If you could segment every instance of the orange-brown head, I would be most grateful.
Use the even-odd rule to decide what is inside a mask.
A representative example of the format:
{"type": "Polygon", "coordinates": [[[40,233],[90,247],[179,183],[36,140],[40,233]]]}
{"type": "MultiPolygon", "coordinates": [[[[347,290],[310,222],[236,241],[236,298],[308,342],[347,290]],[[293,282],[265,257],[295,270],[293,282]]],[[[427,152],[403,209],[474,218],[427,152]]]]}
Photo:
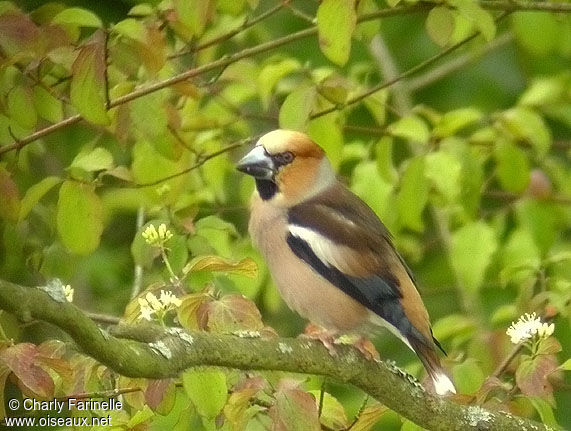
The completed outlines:
{"type": "Polygon", "coordinates": [[[276,205],[287,207],[295,205],[313,196],[333,184],[335,180],[334,172],[322,148],[320,147],[305,134],[294,131],[278,129],[268,133],[261,137],[254,148],[238,162],[237,169],[255,178],[258,192],[262,199],[276,205]]]}

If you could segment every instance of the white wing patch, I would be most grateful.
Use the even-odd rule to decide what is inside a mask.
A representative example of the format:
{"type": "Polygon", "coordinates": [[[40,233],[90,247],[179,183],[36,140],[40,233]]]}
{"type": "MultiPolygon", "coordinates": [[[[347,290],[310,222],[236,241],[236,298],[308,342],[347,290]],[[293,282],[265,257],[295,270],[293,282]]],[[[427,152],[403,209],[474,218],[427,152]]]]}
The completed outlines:
{"type": "Polygon", "coordinates": [[[334,242],[317,232],[305,227],[297,225],[289,225],[289,232],[294,236],[306,242],[318,258],[325,264],[330,267],[334,267],[339,268],[338,262],[336,262],[335,251],[338,246],[334,242]]]}

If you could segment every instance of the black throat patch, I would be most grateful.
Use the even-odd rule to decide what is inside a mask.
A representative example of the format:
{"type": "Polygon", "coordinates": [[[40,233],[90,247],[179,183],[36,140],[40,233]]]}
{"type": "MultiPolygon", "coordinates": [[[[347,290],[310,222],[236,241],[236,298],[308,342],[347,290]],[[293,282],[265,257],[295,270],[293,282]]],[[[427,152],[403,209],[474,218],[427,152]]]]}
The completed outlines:
{"type": "Polygon", "coordinates": [[[277,192],[277,184],[270,180],[259,179],[255,179],[256,183],[256,187],[260,196],[264,200],[268,200],[272,198],[277,192]]]}

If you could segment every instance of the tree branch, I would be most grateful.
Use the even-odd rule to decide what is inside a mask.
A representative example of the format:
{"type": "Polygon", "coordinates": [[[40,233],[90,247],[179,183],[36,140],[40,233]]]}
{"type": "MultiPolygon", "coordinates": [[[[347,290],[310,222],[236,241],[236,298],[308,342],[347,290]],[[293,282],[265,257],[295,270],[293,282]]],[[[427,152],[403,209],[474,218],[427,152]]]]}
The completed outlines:
{"type": "MultiPolygon", "coordinates": [[[[317,26],[313,26],[266,43],[242,50],[233,55],[227,56],[179,74],[165,80],[139,88],[134,91],[109,102],[107,107],[112,108],[129,102],[136,99],[216,69],[225,67],[240,60],[271,50],[294,41],[303,39],[317,34],[317,26]]],[[[517,11],[534,11],[571,13],[571,4],[555,2],[523,2],[515,0],[504,1],[498,0],[486,0],[478,3],[485,9],[494,10],[502,10],[507,14],[517,11]]],[[[13,143],[0,147],[0,156],[11,151],[18,150],[39,139],[58,130],[79,122],[84,118],[80,115],[74,115],[59,122],[46,127],[20,139],[15,139],[13,143]]],[[[477,36],[476,35],[464,40],[410,69],[394,80],[382,83],[346,102],[347,105],[356,103],[384,88],[392,85],[427,67],[435,61],[477,36]]],[[[437,3],[423,2],[408,6],[400,6],[384,9],[360,16],[357,20],[357,24],[382,18],[428,11],[437,3]]],[[[209,46],[229,39],[251,25],[246,24],[221,36],[211,43],[207,42],[209,46]]],[[[337,106],[312,114],[311,118],[323,116],[340,108],[337,106]]],[[[254,20],[257,22],[268,17],[263,14],[254,20]]]]}
{"type": "Polygon", "coordinates": [[[0,279],[0,308],[14,314],[22,320],[40,319],[52,323],[68,333],[84,352],[124,376],[158,379],[178,376],[186,368],[202,365],[219,366],[248,370],[275,370],[328,376],[341,382],[353,384],[398,413],[429,430],[547,431],[548,427],[533,421],[513,416],[509,413],[488,411],[478,406],[463,406],[427,393],[418,382],[391,363],[380,361],[369,361],[350,346],[338,346],[338,356],[332,357],[321,343],[303,339],[271,338],[242,338],[237,336],[202,332],[190,332],[177,328],[165,328],[154,325],[121,325],[112,329],[112,336],[103,331],[78,308],[68,302],[57,302],[45,290],[21,286],[0,279]]]}

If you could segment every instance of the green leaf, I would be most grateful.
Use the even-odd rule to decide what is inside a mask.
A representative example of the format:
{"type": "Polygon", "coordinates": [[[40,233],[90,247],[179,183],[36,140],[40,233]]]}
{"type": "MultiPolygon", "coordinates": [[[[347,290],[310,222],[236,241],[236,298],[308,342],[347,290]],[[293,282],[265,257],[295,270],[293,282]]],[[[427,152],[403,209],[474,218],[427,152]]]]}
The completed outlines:
{"type": "Polygon", "coordinates": [[[321,95],[330,102],[334,104],[342,104],[346,102],[349,90],[348,82],[343,78],[339,76],[334,74],[326,78],[319,82],[318,89],[319,94],[321,95]]]}
{"type": "Polygon", "coordinates": [[[200,36],[204,31],[209,15],[208,11],[210,6],[210,0],[174,0],[174,8],[178,16],[178,20],[186,26],[190,32],[189,36],[200,36]]]}
{"type": "Polygon", "coordinates": [[[393,159],[393,138],[389,136],[385,136],[380,139],[375,148],[378,172],[386,181],[395,182],[398,180],[398,173],[394,166],[393,159]]]}
{"type": "Polygon", "coordinates": [[[425,23],[426,29],[429,36],[436,44],[442,47],[448,44],[454,30],[455,22],[453,14],[447,7],[437,6],[430,10],[425,23]]]}
{"type": "Polygon", "coordinates": [[[55,16],[52,20],[52,24],[66,24],[73,25],[79,27],[99,27],[99,28],[103,26],[102,21],[92,12],[85,9],[75,7],[65,9],[55,16]]]}
{"type": "Polygon", "coordinates": [[[202,256],[194,259],[186,265],[182,272],[186,274],[200,271],[215,272],[222,272],[243,275],[250,278],[255,278],[258,274],[258,268],[256,262],[250,258],[245,258],[239,261],[231,261],[218,256],[202,256]]]}
{"type": "Polygon", "coordinates": [[[569,359],[568,359],[562,364],[558,367],[558,369],[566,371],[571,371],[571,358],[569,359]]]}
{"type": "Polygon", "coordinates": [[[482,117],[482,113],[477,109],[468,107],[448,112],[441,117],[439,121],[435,126],[433,130],[434,137],[443,138],[453,135],[460,130],[479,121],[482,117]]]}
{"type": "Polygon", "coordinates": [[[129,420],[125,426],[129,429],[135,428],[138,424],[139,425],[147,421],[152,418],[156,414],[145,404],[142,409],[137,410],[129,420]]]}
{"type": "Polygon", "coordinates": [[[420,426],[409,420],[404,420],[402,425],[400,429],[400,431],[423,431],[423,428],[420,426]]]}
{"type": "Polygon", "coordinates": [[[503,140],[499,140],[494,149],[494,155],[497,165],[497,177],[503,189],[518,194],[524,191],[528,186],[530,178],[530,170],[528,160],[524,152],[511,142],[503,140]]]}
{"type": "Polygon", "coordinates": [[[529,231],[522,227],[520,227],[512,233],[508,239],[501,254],[502,269],[500,273],[500,280],[504,285],[511,281],[519,283],[534,276],[540,265],[541,261],[541,257],[539,249],[535,242],[533,237],[529,231]]]}
{"type": "Polygon", "coordinates": [[[435,322],[432,328],[435,338],[441,341],[461,335],[461,336],[472,335],[476,328],[474,320],[464,315],[458,314],[451,314],[440,319],[435,322]]]}
{"type": "MultiPolygon", "coordinates": [[[[335,430],[339,431],[344,430],[348,427],[349,423],[344,407],[334,396],[324,391],[324,393],[322,409],[320,418],[321,424],[329,430],[335,430]]],[[[314,391],[309,391],[315,398],[318,403],[321,395],[319,390],[312,390],[314,391]]]]}
{"type": "Polygon", "coordinates": [[[31,93],[29,89],[19,85],[17,85],[7,94],[7,107],[10,118],[17,122],[22,128],[29,129],[33,129],[37,122],[37,115],[33,105],[33,101],[31,93]]]}
{"type": "Polygon", "coordinates": [[[506,304],[502,305],[495,310],[490,319],[491,323],[492,323],[497,327],[504,327],[509,325],[509,322],[516,320],[518,316],[518,312],[517,307],[513,304],[506,304]]]}
{"type": "Polygon", "coordinates": [[[395,225],[398,215],[394,210],[393,184],[383,179],[379,174],[377,170],[376,162],[372,161],[360,163],[354,168],[351,185],[351,189],[370,206],[389,228],[395,225]]]}
{"type": "Polygon", "coordinates": [[[521,95],[518,104],[531,107],[536,106],[542,106],[552,104],[558,102],[563,97],[565,89],[565,81],[558,76],[551,76],[547,77],[534,79],[531,84],[521,95]]]}
{"type": "Polygon", "coordinates": [[[378,91],[372,95],[364,99],[363,103],[366,107],[378,125],[384,125],[386,120],[387,102],[388,102],[389,94],[388,90],[384,90],[378,91]]]}
{"type": "Polygon", "coordinates": [[[398,5],[402,0],[387,0],[387,5],[392,8],[398,5]]]}
{"type": "Polygon", "coordinates": [[[113,155],[105,148],[98,147],[88,152],[81,152],[75,157],[70,166],[70,168],[76,168],[81,169],[87,172],[93,172],[103,170],[110,170],[113,166],[113,155]]]}
{"type": "Polygon", "coordinates": [[[117,33],[121,35],[140,42],[144,44],[147,42],[146,38],[147,32],[145,27],[143,23],[139,20],[131,18],[127,18],[127,19],[120,21],[113,26],[112,30],[117,33]]]}
{"type": "Polygon", "coordinates": [[[270,103],[272,92],[277,83],[286,76],[300,69],[301,65],[297,59],[287,58],[278,62],[269,64],[263,67],[257,77],[257,84],[260,97],[264,111],[268,110],[270,103]]]}
{"type": "Polygon", "coordinates": [[[53,187],[61,182],[61,178],[53,176],[48,176],[32,186],[27,190],[22,200],[19,215],[19,220],[22,220],[27,217],[29,213],[33,208],[45,194],[49,192],[53,187]]]}
{"type": "MultiPolygon", "coordinates": [[[[165,105],[165,96],[164,92],[155,92],[137,99],[130,103],[131,109],[131,117],[133,124],[133,128],[137,131],[136,133],[142,135],[153,143],[164,137],[167,131],[168,121],[165,105]]],[[[156,145],[153,145],[157,151],[156,145]]]]}
{"type": "Polygon", "coordinates": [[[314,105],[316,93],[315,88],[306,86],[297,89],[288,95],[280,109],[279,116],[279,122],[280,128],[301,131],[306,131],[309,117],[314,105]]]}
{"type": "Polygon", "coordinates": [[[327,58],[338,65],[342,66],[348,61],[351,47],[351,39],[356,23],[356,14],[353,0],[323,0],[318,9],[317,14],[317,21],[320,49],[327,58]]]}
{"type": "Polygon", "coordinates": [[[448,202],[453,203],[461,192],[461,176],[462,166],[460,161],[452,155],[442,151],[427,154],[425,165],[425,176],[433,183],[436,188],[445,198],[448,202]]]}
{"type": "Polygon", "coordinates": [[[103,229],[103,206],[99,198],[94,191],[94,186],[73,181],[65,181],[60,188],[56,220],[58,234],[62,242],[71,252],[82,255],[86,255],[92,252],[98,247],[103,229]]]}
{"type": "MultiPolygon", "coordinates": [[[[362,21],[355,29],[353,36],[357,39],[366,42],[370,42],[375,35],[379,33],[381,27],[380,20],[371,20],[369,21],[362,21]]],[[[357,14],[359,17],[365,15],[376,12],[380,9],[378,7],[374,0],[361,0],[357,2],[357,14]]]]}
{"type": "Polygon", "coordinates": [[[33,89],[33,98],[34,106],[39,116],[50,122],[55,123],[63,119],[63,102],[57,99],[44,88],[36,85],[33,89]]]}
{"type": "Polygon", "coordinates": [[[428,200],[428,194],[429,190],[428,183],[424,180],[425,164],[425,159],[422,157],[417,157],[409,160],[406,170],[403,175],[400,183],[400,187],[396,199],[400,225],[411,229],[420,232],[424,231],[424,224],[422,218],[422,214],[428,200]]]}
{"type": "Polygon", "coordinates": [[[515,208],[519,223],[531,233],[535,242],[540,249],[541,253],[544,254],[553,246],[559,235],[561,223],[561,217],[554,205],[549,203],[530,200],[524,200],[515,208]]]}
{"type": "Polygon", "coordinates": [[[332,112],[332,113],[325,115],[310,121],[308,129],[308,135],[324,149],[334,169],[339,166],[343,145],[343,136],[341,126],[339,123],[339,112],[332,112]]]}
{"type": "Polygon", "coordinates": [[[515,14],[511,17],[512,27],[513,31],[520,46],[521,46],[533,56],[541,57],[553,53],[557,50],[562,36],[557,17],[551,14],[533,13],[527,14],[515,14]]]}
{"type": "Polygon", "coordinates": [[[182,380],[184,389],[200,416],[207,419],[213,419],[222,411],[227,399],[227,386],[225,374],[221,370],[210,368],[203,369],[189,369],[182,374],[182,380]]]}
{"type": "Polygon", "coordinates": [[[0,218],[14,222],[18,221],[21,206],[19,190],[16,184],[11,177],[11,174],[4,167],[0,165],[0,218]]]}
{"type": "Polygon", "coordinates": [[[359,415],[357,419],[351,428],[351,431],[370,431],[373,427],[379,420],[388,410],[388,408],[381,404],[375,401],[374,401],[367,405],[359,415]]]}
{"type": "Polygon", "coordinates": [[[474,0],[449,0],[448,3],[456,8],[461,15],[469,20],[478,30],[488,42],[494,39],[496,32],[495,22],[491,13],[485,10],[474,0]]]}
{"type": "Polygon", "coordinates": [[[430,138],[430,132],[425,122],[419,117],[415,115],[412,115],[403,117],[389,126],[388,131],[394,136],[400,137],[409,141],[424,144],[428,143],[430,138]]]}
{"type": "Polygon", "coordinates": [[[529,142],[536,151],[538,155],[543,156],[548,152],[552,142],[552,138],[549,129],[541,116],[531,109],[523,107],[516,107],[504,112],[501,119],[505,127],[517,138],[529,142]]]}
{"type": "Polygon", "coordinates": [[[109,120],[105,106],[106,101],[105,96],[105,71],[104,36],[101,31],[97,31],[92,38],[92,42],[82,47],[72,67],[72,76],[70,90],[70,98],[72,103],[83,117],[90,122],[97,124],[105,125],[109,124],[109,120]]]}
{"type": "Polygon", "coordinates": [[[546,401],[538,397],[528,397],[528,399],[538,413],[541,419],[542,423],[550,427],[554,427],[556,429],[560,429],[560,426],[557,421],[554,415],[552,406],[546,401]]]}
{"type": "Polygon", "coordinates": [[[451,264],[460,282],[469,290],[474,291],[479,289],[484,279],[486,270],[497,247],[497,241],[494,230],[483,222],[479,221],[477,222],[472,222],[463,226],[452,234],[451,242],[450,257],[451,264]]]}
{"type": "Polygon", "coordinates": [[[453,371],[453,375],[456,386],[460,393],[467,394],[473,394],[478,391],[478,390],[484,382],[485,378],[484,374],[482,370],[475,359],[471,358],[460,364],[454,366],[453,371]]]}

